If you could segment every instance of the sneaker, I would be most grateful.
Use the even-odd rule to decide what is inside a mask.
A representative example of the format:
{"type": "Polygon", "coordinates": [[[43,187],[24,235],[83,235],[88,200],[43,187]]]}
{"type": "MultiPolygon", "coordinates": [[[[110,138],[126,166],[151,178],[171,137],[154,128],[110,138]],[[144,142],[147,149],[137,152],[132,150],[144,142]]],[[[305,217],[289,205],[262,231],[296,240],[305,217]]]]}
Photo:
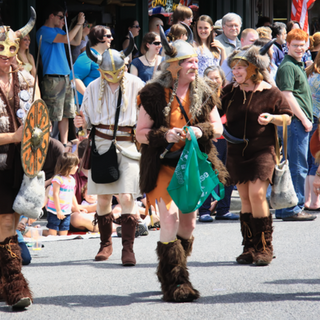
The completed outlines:
{"type": "Polygon", "coordinates": [[[239,219],[239,215],[237,215],[229,212],[225,214],[220,216],[218,215],[216,215],[215,219],[218,220],[237,220],[239,219]]]}
{"type": "Polygon", "coordinates": [[[313,215],[310,214],[305,212],[306,211],[302,211],[297,214],[287,217],[282,218],[283,221],[311,221],[317,218],[317,216],[313,215]]]}
{"type": "Polygon", "coordinates": [[[213,218],[208,214],[203,215],[199,216],[199,222],[213,222],[213,218]]]}
{"type": "MultiPolygon", "coordinates": [[[[149,233],[147,226],[143,223],[138,223],[136,227],[135,235],[135,239],[136,238],[140,236],[147,236],[149,233]]],[[[116,228],[116,232],[118,237],[122,237],[122,231],[121,226],[120,226],[116,228]]]]}

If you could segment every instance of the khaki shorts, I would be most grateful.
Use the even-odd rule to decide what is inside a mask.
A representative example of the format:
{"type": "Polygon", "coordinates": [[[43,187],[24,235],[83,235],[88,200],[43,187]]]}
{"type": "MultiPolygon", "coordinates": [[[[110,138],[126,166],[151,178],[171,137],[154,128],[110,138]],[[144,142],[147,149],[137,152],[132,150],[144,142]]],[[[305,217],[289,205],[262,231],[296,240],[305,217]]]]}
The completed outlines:
{"type": "Polygon", "coordinates": [[[54,77],[46,75],[41,83],[42,98],[47,105],[49,111],[50,121],[60,121],[64,118],[75,118],[75,111],[74,96],[70,81],[69,76],[65,77],[54,77]]]}

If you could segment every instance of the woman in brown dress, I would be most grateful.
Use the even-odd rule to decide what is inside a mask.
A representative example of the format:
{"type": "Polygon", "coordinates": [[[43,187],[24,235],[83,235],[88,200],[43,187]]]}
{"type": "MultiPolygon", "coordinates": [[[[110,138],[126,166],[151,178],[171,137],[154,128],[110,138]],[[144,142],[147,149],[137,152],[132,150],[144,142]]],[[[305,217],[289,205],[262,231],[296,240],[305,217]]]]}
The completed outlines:
{"type": "Polygon", "coordinates": [[[244,264],[268,265],[273,259],[272,234],[272,218],[266,198],[267,187],[272,180],[275,164],[275,127],[283,124],[282,117],[284,113],[287,124],[290,124],[292,112],[285,98],[277,88],[270,85],[269,76],[267,69],[271,59],[266,53],[272,41],[264,47],[254,46],[233,52],[227,61],[232,70],[235,81],[224,88],[222,98],[222,109],[227,118],[226,130],[235,138],[244,139],[241,143],[235,144],[228,142],[228,152],[226,166],[229,172],[232,184],[236,184],[242,202],[240,217],[244,248],[243,252],[237,259],[237,263],[244,264]]]}

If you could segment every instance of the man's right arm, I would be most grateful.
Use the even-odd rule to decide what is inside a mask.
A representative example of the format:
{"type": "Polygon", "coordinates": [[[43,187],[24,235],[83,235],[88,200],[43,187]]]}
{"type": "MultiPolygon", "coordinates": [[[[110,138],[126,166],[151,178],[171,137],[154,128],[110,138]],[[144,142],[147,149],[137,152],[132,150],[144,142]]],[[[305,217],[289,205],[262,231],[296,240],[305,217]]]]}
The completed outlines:
{"type": "Polygon", "coordinates": [[[282,91],[283,94],[286,98],[294,114],[301,122],[305,128],[306,133],[307,132],[310,132],[312,129],[312,124],[303,111],[300,107],[296,99],[291,91],[282,91]]]}

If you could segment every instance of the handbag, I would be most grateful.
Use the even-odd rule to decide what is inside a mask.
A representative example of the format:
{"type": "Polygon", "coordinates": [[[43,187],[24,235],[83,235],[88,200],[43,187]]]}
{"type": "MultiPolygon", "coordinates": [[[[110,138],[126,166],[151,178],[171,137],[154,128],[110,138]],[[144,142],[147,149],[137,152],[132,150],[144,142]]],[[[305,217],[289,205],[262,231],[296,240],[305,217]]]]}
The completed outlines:
{"type": "Polygon", "coordinates": [[[277,126],[275,126],[276,138],[276,163],[274,171],[273,182],[270,200],[271,207],[274,209],[281,209],[293,207],[298,204],[298,200],[292,181],[291,174],[289,168],[289,161],[287,158],[287,124],[283,115],[283,158],[280,163],[280,154],[279,141],[277,131],[277,126]]]}
{"type": "Polygon", "coordinates": [[[120,175],[117,156],[117,152],[116,147],[114,142],[116,135],[117,130],[120,111],[121,97],[121,89],[120,87],[116,111],[114,127],[113,138],[111,145],[108,151],[101,155],[97,151],[95,143],[95,127],[92,128],[92,135],[91,160],[91,176],[93,181],[98,184],[111,183],[116,181],[119,179],[120,175]]]}
{"type": "MultiPolygon", "coordinates": [[[[223,198],[225,192],[223,184],[219,181],[217,170],[213,170],[211,162],[207,161],[208,155],[200,151],[198,143],[193,131],[189,126],[188,129],[192,140],[186,140],[185,146],[167,190],[171,197],[182,213],[189,213],[198,209],[208,197],[211,193],[215,200],[219,200],[223,198]],[[220,196],[219,197],[213,189],[218,185],[219,187],[220,196]]],[[[185,126],[183,130],[187,130],[185,126]]]]}
{"type": "Polygon", "coordinates": [[[44,171],[40,171],[37,176],[33,178],[29,178],[28,176],[24,174],[22,183],[19,191],[14,201],[13,206],[13,210],[19,214],[27,217],[33,219],[38,219],[42,214],[42,207],[44,206],[45,196],[45,176],[44,171]]]}

